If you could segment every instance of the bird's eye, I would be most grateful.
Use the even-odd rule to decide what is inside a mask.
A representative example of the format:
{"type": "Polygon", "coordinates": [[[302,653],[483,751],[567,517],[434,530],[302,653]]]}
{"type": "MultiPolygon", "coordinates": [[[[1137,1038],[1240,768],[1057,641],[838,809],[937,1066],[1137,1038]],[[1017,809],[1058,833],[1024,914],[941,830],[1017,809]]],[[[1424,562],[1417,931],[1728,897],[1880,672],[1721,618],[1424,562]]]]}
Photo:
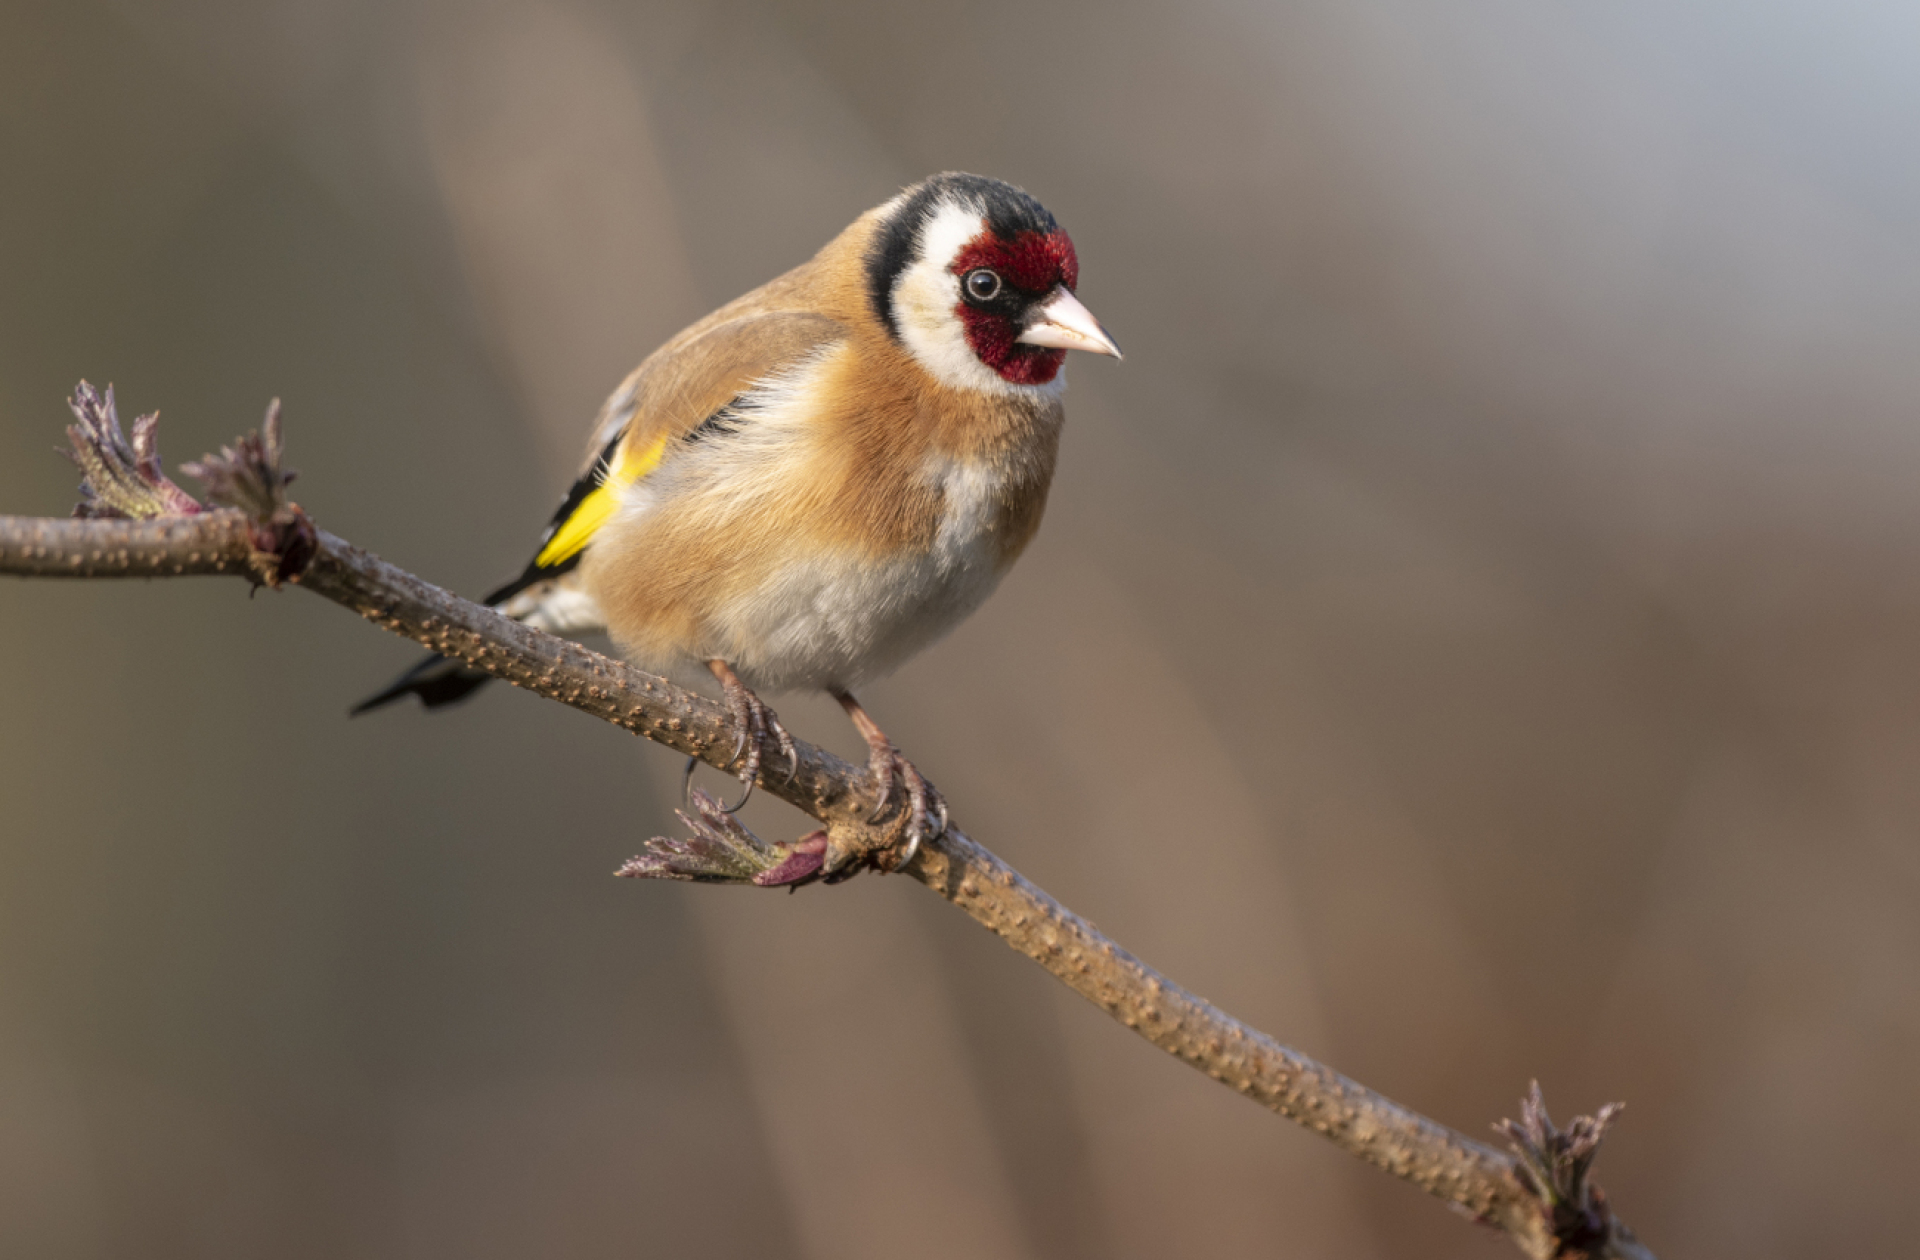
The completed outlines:
{"type": "Polygon", "coordinates": [[[967,296],[976,301],[989,301],[999,294],[1002,286],[1001,278],[994,271],[982,268],[973,270],[966,275],[963,282],[967,296]]]}

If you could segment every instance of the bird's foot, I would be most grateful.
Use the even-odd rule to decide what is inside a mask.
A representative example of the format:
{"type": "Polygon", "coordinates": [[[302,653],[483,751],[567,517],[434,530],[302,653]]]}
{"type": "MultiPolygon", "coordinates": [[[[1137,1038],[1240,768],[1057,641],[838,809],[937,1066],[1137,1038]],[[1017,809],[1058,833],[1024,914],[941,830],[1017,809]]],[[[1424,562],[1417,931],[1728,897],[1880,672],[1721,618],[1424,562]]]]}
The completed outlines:
{"type": "Polygon", "coordinates": [[[730,814],[743,807],[751,796],[762,764],[764,742],[771,739],[787,761],[789,781],[798,773],[799,761],[794,740],[771,709],[748,688],[723,660],[709,661],[709,669],[722,685],[723,699],[733,718],[736,735],[734,753],[728,764],[747,787],[740,801],[726,809],[730,814]]]}
{"type": "Polygon", "coordinates": [[[921,843],[939,838],[945,833],[948,823],[948,808],[943,796],[889,741],[873,745],[869,763],[869,775],[876,792],[876,807],[868,821],[879,822],[894,804],[894,784],[897,777],[904,790],[903,829],[897,846],[898,856],[887,869],[899,871],[916,856],[921,843]]]}
{"type": "Polygon", "coordinates": [[[895,806],[894,787],[896,778],[904,790],[904,807],[901,811],[901,833],[894,847],[898,856],[885,868],[896,872],[912,861],[922,844],[944,835],[949,823],[948,808],[942,795],[900,751],[849,693],[837,691],[836,696],[870,747],[869,774],[877,801],[868,821],[877,823],[895,806]]]}

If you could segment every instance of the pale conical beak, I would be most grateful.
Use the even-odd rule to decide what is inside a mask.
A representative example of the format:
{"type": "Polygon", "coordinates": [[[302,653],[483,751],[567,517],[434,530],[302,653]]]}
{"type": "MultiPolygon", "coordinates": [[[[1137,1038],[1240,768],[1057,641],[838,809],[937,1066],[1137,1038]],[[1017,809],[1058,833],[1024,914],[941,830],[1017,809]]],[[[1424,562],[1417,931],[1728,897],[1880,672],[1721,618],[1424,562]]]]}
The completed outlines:
{"type": "Polygon", "coordinates": [[[1045,347],[1088,351],[1121,359],[1121,351],[1090,311],[1063,285],[1056,287],[1048,299],[1034,311],[1030,322],[1015,340],[1020,343],[1045,347]]]}

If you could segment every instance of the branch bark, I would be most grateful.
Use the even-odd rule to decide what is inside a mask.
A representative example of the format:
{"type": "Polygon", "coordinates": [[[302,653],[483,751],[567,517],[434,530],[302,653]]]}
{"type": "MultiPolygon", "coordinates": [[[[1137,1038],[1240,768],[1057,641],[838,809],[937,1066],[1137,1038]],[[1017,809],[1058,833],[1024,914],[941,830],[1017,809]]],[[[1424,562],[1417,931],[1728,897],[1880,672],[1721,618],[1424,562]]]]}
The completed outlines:
{"type": "MultiPolygon", "coordinates": [[[[664,680],[455,596],[313,525],[284,496],[276,408],[264,430],[193,469],[223,500],[246,507],[206,510],[159,477],[152,424],[145,419],[135,427],[137,453],[126,450],[111,405],[83,385],[73,404],[83,423],[69,430],[89,479],[84,505],[96,517],[105,505],[133,503],[151,519],[57,519],[0,516],[0,575],[79,578],[245,575],[257,583],[297,585],[445,655],[723,769],[732,757],[736,734],[723,706],[664,680]]],[[[952,825],[902,869],[1145,1039],[1280,1115],[1320,1133],[1341,1148],[1505,1232],[1530,1257],[1650,1257],[1586,1176],[1612,1110],[1560,1132],[1549,1121],[1536,1089],[1523,1103],[1521,1124],[1505,1123],[1513,1154],[1468,1138],[1397,1104],[1235,1019],[1148,967],[952,825]]],[[[798,740],[798,769],[789,780],[782,765],[759,785],[821,822],[825,830],[795,845],[766,846],[705,800],[690,823],[706,844],[752,851],[753,870],[800,870],[840,878],[883,862],[896,840],[892,830],[867,821],[872,800],[863,769],[798,740]]],[[[675,870],[676,842],[655,840],[652,856],[636,859],[624,873],[689,878],[752,878],[675,870]]]]}

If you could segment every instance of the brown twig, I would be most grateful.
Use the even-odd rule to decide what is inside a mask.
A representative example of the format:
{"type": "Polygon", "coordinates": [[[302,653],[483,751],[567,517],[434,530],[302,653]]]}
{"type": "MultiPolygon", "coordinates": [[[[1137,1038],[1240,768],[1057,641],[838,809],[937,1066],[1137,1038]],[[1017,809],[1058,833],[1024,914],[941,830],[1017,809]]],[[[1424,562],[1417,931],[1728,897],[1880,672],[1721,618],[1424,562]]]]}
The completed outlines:
{"type": "MultiPolygon", "coordinates": [[[[465,601],[315,527],[285,496],[276,404],[264,429],[192,467],[221,507],[205,510],[160,473],[151,417],[136,425],[133,449],[121,440],[109,393],[102,399],[83,384],[76,396],[75,446],[88,478],[83,500],[94,520],[0,517],[0,574],[89,578],[243,574],[258,582],[299,585],[441,653],[723,769],[731,759],[735,735],[724,707],[658,678],[465,601]]],[[[953,826],[904,869],[1145,1039],[1270,1109],[1327,1137],[1338,1146],[1504,1231],[1531,1257],[1650,1257],[1586,1177],[1613,1108],[1562,1133],[1548,1121],[1536,1084],[1517,1123],[1505,1122],[1516,1153],[1511,1156],[1420,1116],[1234,1019],[1146,966],[953,826]]],[[[786,886],[847,876],[884,859],[896,837],[866,820],[872,802],[864,771],[802,740],[795,774],[773,773],[760,785],[824,824],[824,830],[792,844],[767,844],[698,796],[690,840],[657,840],[621,874],[786,886]]]]}

